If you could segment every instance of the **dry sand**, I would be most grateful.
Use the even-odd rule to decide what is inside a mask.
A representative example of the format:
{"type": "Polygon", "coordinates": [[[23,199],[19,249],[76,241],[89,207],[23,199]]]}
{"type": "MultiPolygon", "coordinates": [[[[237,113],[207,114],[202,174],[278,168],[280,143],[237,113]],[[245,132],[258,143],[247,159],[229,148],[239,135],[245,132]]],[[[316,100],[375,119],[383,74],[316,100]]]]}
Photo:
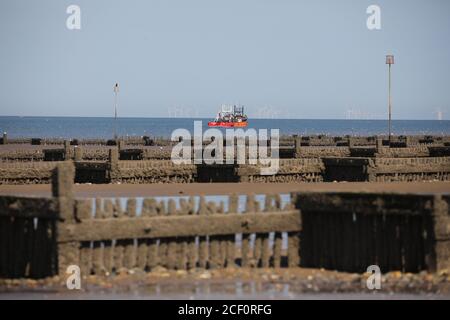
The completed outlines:
{"type": "MultiPolygon", "coordinates": [[[[81,197],[90,197],[94,196],[103,197],[109,197],[154,196],[197,195],[203,194],[206,195],[224,195],[234,193],[243,194],[256,193],[254,194],[271,193],[287,193],[297,191],[301,192],[314,191],[340,191],[363,192],[388,192],[432,194],[437,193],[450,193],[450,182],[409,182],[387,183],[351,182],[341,182],[339,183],[201,183],[179,184],[76,184],[74,187],[76,196],[81,197]]],[[[50,185],[0,185],[0,194],[28,196],[51,196],[51,189],[50,185]]]]}

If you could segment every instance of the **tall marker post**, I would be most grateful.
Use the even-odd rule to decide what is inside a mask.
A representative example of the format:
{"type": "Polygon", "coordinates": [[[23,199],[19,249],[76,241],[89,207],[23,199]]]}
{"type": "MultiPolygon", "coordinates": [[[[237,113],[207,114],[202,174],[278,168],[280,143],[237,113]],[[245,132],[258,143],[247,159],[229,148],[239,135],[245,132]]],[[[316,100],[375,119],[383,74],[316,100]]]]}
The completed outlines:
{"type": "Polygon", "coordinates": [[[114,90],[114,106],[115,110],[114,123],[114,139],[117,139],[117,98],[119,90],[119,86],[118,83],[116,83],[113,90],[114,90]]]}
{"type": "Polygon", "coordinates": [[[391,101],[391,65],[394,64],[394,56],[392,55],[386,55],[386,64],[390,65],[389,66],[389,77],[388,96],[388,101],[389,107],[388,105],[389,111],[388,110],[389,116],[388,125],[389,127],[389,146],[391,142],[391,112],[392,108],[391,101]]]}

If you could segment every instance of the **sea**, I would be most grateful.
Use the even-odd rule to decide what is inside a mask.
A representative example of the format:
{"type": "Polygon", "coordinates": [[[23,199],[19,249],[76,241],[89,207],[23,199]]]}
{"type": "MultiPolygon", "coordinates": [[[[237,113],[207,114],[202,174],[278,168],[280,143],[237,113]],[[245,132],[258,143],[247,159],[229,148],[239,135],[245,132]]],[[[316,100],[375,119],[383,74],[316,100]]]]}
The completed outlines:
{"type": "MultiPolygon", "coordinates": [[[[180,128],[189,130],[193,134],[194,126],[194,121],[202,121],[203,130],[207,130],[207,122],[212,119],[189,118],[118,118],[115,122],[114,118],[102,117],[34,117],[0,116],[0,133],[7,132],[9,138],[101,138],[108,139],[114,136],[115,127],[119,136],[131,136],[170,137],[173,131],[180,128]]],[[[250,119],[248,128],[261,129],[279,129],[281,135],[289,135],[293,134],[304,135],[312,135],[319,134],[335,136],[347,135],[360,136],[382,135],[388,133],[388,122],[384,120],[300,119],[250,119]]],[[[392,132],[396,135],[450,135],[450,120],[392,120],[392,132]]]]}

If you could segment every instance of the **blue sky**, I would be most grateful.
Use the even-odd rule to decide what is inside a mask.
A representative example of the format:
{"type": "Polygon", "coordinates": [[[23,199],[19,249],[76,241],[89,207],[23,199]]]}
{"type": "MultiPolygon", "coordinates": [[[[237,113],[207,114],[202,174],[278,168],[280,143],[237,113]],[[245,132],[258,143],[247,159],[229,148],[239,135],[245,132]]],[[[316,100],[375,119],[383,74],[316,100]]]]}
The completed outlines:
{"type": "Polygon", "coordinates": [[[384,55],[393,53],[397,61],[393,68],[393,119],[436,119],[436,110],[441,109],[444,119],[450,119],[450,0],[406,0],[386,1],[376,0],[306,1],[284,0],[152,0],[148,1],[60,0],[1,0],[0,5],[0,115],[87,116],[113,116],[113,84],[119,81],[119,116],[165,117],[172,116],[213,117],[222,103],[239,103],[245,105],[249,117],[313,118],[345,118],[350,108],[362,118],[385,118],[387,113],[387,68],[384,55]],[[69,30],[66,26],[66,7],[76,3],[81,9],[81,30],[69,30]],[[381,30],[368,30],[366,26],[367,8],[372,3],[381,7],[381,30]]]}

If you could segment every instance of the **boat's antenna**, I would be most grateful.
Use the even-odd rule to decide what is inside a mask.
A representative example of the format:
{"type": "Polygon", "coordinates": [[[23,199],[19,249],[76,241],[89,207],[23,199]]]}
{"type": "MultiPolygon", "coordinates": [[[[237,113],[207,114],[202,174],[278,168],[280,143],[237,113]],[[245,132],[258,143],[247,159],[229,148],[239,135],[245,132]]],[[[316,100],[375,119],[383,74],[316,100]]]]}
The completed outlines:
{"type": "Polygon", "coordinates": [[[117,139],[117,98],[119,90],[119,86],[118,83],[116,83],[113,90],[114,90],[114,106],[115,110],[114,127],[114,139],[117,139]]]}

